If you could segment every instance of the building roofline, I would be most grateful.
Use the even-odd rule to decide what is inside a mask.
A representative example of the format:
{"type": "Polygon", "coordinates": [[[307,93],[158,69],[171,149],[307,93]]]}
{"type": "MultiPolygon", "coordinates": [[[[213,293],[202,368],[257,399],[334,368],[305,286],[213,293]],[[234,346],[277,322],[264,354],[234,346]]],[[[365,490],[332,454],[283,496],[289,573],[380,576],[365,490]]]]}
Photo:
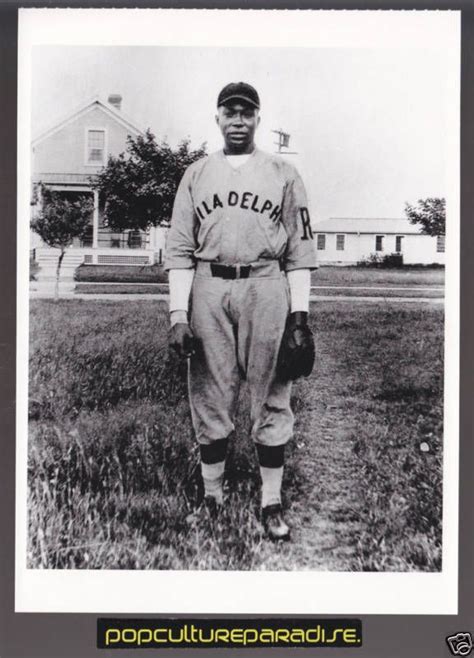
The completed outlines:
{"type": "Polygon", "coordinates": [[[401,217],[335,217],[331,217],[316,223],[312,227],[316,233],[329,233],[340,234],[344,233],[351,234],[392,234],[396,235],[400,234],[411,234],[416,235],[421,234],[421,225],[413,225],[407,218],[401,217]],[[391,225],[392,221],[398,223],[397,228],[391,225]],[[366,223],[375,223],[372,229],[366,223]],[[361,222],[362,226],[353,226],[357,222],[361,222]],[[331,225],[339,223],[336,228],[331,225]],[[346,221],[348,226],[343,226],[346,221]],[[400,222],[404,225],[400,227],[400,222]]]}
{"type": "Polygon", "coordinates": [[[32,147],[34,147],[74,121],[78,118],[85,115],[96,107],[100,107],[104,112],[113,118],[119,123],[136,135],[142,135],[145,133],[140,129],[128,118],[108,103],[105,102],[97,95],[83,103],[74,110],[66,115],[63,119],[58,122],[32,140],[32,147]]]}
{"type": "Polygon", "coordinates": [[[348,234],[356,234],[354,235],[362,234],[360,235],[366,234],[370,235],[375,234],[386,235],[384,234],[402,235],[406,234],[421,235],[425,235],[420,232],[415,230],[411,231],[395,230],[387,230],[373,231],[365,230],[343,229],[335,230],[337,229],[318,229],[317,225],[312,227],[313,232],[320,233],[348,234]]]}
{"type": "Polygon", "coordinates": [[[341,221],[350,220],[379,221],[410,221],[405,217],[343,217],[333,216],[335,217],[330,217],[326,220],[321,221],[338,220],[343,220],[341,221]]]}

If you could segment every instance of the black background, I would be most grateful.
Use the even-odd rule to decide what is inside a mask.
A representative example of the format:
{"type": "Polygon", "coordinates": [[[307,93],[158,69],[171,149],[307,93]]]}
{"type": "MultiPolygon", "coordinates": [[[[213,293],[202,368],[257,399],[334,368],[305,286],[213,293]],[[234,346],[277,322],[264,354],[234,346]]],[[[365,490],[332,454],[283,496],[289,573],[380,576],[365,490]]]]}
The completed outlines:
{"type": "MultiPolygon", "coordinates": [[[[14,512],[15,512],[15,354],[16,354],[16,135],[17,135],[17,16],[19,7],[195,7],[195,8],[245,8],[262,9],[462,9],[462,98],[461,99],[461,354],[460,428],[460,523],[459,566],[459,615],[357,615],[357,609],[345,616],[362,618],[364,645],[355,654],[364,658],[448,657],[450,654],[445,637],[458,631],[474,631],[474,474],[473,437],[474,415],[474,299],[470,282],[474,281],[474,0],[453,2],[449,0],[417,2],[387,0],[386,2],[312,1],[270,2],[18,2],[13,0],[0,0],[0,240],[1,298],[0,304],[0,428],[1,428],[2,454],[0,460],[0,658],[89,658],[91,656],[117,656],[116,652],[95,649],[97,616],[107,616],[107,611],[98,611],[98,614],[41,614],[14,613],[14,512]]],[[[233,658],[250,654],[258,658],[268,655],[287,658],[291,654],[319,657],[347,655],[347,649],[171,649],[173,658],[188,656],[196,651],[200,657],[215,656],[231,651],[233,658]]],[[[157,655],[157,650],[142,650],[139,655],[157,655]]],[[[118,655],[131,656],[131,651],[123,650],[118,655]]],[[[455,537],[443,537],[444,542],[455,541],[455,537]]]]}

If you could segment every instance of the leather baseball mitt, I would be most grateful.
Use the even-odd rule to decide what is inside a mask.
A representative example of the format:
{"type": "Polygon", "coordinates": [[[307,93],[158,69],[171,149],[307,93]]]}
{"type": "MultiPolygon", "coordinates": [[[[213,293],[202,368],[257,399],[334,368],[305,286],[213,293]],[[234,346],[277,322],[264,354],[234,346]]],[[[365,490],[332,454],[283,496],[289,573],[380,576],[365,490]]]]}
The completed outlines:
{"type": "Polygon", "coordinates": [[[308,376],[311,372],[313,368],[315,357],[315,346],[312,332],[308,324],[308,313],[304,312],[294,312],[289,315],[280,346],[277,363],[277,375],[282,381],[295,380],[302,376],[308,376]]]}

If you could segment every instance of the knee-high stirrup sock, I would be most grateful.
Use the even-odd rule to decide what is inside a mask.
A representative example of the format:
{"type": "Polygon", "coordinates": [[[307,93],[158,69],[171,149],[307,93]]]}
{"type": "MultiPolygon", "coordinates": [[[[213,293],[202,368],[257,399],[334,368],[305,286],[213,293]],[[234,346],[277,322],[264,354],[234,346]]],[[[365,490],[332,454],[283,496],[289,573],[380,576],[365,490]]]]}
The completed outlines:
{"type": "Polygon", "coordinates": [[[228,439],[224,438],[212,442],[208,444],[200,444],[201,464],[201,471],[203,480],[205,496],[210,496],[214,498],[218,504],[222,504],[223,500],[223,481],[228,439]]]}
{"type": "Polygon", "coordinates": [[[257,451],[259,462],[262,481],[262,497],[261,504],[262,508],[275,504],[281,504],[281,489],[284,466],[284,445],[272,446],[268,446],[261,444],[257,444],[257,451]]]}

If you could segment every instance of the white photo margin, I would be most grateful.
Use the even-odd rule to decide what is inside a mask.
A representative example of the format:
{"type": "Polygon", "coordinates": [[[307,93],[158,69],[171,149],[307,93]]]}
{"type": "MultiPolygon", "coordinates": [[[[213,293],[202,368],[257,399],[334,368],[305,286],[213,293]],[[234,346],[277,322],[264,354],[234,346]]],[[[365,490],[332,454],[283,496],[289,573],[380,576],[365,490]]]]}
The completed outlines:
{"type": "Polygon", "coordinates": [[[158,613],[255,614],[457,614],[458,603],[459,329],[460,106],[460,11],[345,11],[102,9],[21,9],[19,17],[18,122],[18,164],[17,415],[15,611],[20,612],[158,613]],[[84,45],[198,46],[306,48],[370,48],[437,49],[444,52],[450,73],[446,89],[449,96],[446,137],[448,234],[446,244],[445,355],[445,431],[443,487],[443,564],[441,573],[259,572],[71,570],[35,570],[26,568],[27,524],[27,431],[29,311],[28,291],[31,149],[31,55],[34,45],[84,45]]]}

